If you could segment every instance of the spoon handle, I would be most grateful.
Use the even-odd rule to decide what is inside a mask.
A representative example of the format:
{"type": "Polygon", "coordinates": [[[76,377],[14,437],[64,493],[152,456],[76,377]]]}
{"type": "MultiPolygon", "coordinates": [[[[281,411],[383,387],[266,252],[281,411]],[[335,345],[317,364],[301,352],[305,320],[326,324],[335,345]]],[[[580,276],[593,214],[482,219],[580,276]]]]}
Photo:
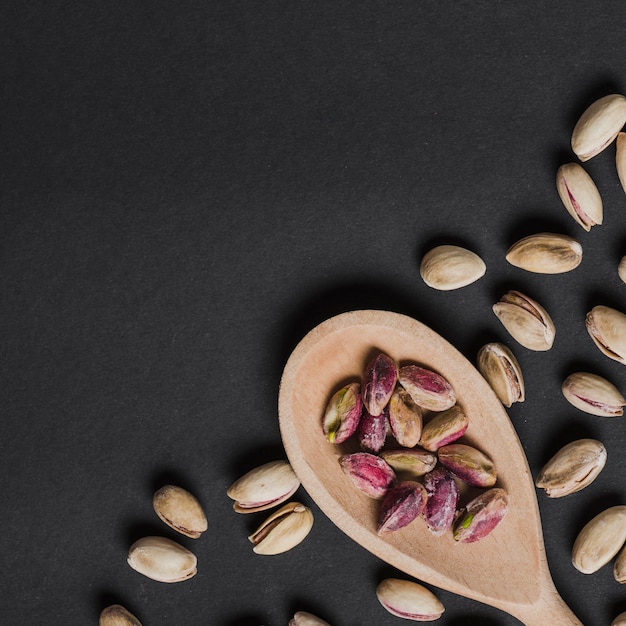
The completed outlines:
{"type": "Polygon", "coordinates": [[[547,623],[553,626],[585,626],[574,614],[559,595],[556,590],[546,593],[535,603],[531,605],[518,605],[510,612],[521,621],[526,626],[546,626],[547,623]]]}

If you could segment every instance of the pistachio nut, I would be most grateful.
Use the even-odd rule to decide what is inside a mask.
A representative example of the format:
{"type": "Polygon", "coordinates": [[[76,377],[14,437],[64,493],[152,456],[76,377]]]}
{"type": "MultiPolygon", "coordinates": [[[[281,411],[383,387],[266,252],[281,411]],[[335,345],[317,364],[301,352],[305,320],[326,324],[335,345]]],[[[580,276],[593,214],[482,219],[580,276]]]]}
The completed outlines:
{"type": "Polygon", "coordinates": [[[326,408],[323,419],[323,430],[324,434],[331,443],[339,444],[345,441],[354,434],[358,426],[362,411],[361,387],[359,383],[353,382],[344,386],[333,394],[326,408]]]}
{"type": "Polygon", "coordinates": [[[577,240],[564,234],[544,233],[539,233],[522,238],[511,246],[507,252],[505,258],[511,265],[534,273],[547,274],[558,274],[570,271],[578,267],[582,260],[582,246],[577,240]]]}
{"type": "Polygon", "coordinates": [[[410,364],[400,367],[398,381],[402,388],[406,390],[416,404],[426,410],[435,411],[443,411],[453,406],[456,402],[456,396],[453,387],[442,375],[427,368],[414,364],[410,364]]]}
{"type": "Polygon", "coordinates": [[[385,443],[387,432],[387,422],[388,411],[386,406],[381,413],[377,415],[371,415],[364,407],[357,429],[357,433],[361,449],[367,452],[376,453],[381,450],[385,443]]]}
{"type": "Polygon", "coordinates": [[[553,346],[556,330],[551,318],[545,309],[534,300],[518,291],[513,290],[508,292],[492,307],[495,314],[505,328],[516,341],[528,349],[536,351],[547,351],[553,346]]]}
{"type": "Polygon", "coordinates": [[[134,542],[129,551],[127,561],[131,568],[147,577],[160,582],[173,583],[186,580],[194,576],[197,571],[197,559],[194,554],[181,545],[165,537],[155,536],[148,536],[134,542]]]}
{"type": "Polygon", "coordinates": [[[626,193],[626,132],[620,132],[617,137],[616,144],[616,166],[618,175],[622,188],[626,193]]]}
{"type": "Polygon", "coordinates": [[[402,388],[398,387],[392,394],[388,407],[388,419],[391,432],[398,444],[407,448],[413,448],[419,441],[422,429],[422,419],[423,411],[413,400],[408,392],[402,388]]]}
{"type": "Polygon", "coordinates": [[[369,497],[376,499],[382,499],[390,486],[395,482],[396,478],[395,472],[385,460],[377,455],[365,452],[358,452],[342,455],[339,459],[341,468],[359,490],[369,497]]]}
{"type": "Polygon", "coordinates": [[[301,484],[289,463],[283,460],[278,460],[261,465],[251,470],[241,477],[231,485],[227,492],[228,497],[235,501],[233,508],[237,513],[252,513],[268,509],[278,505],[289,499],[296,491],[301,484]]]}
{"type": "Polygon", "coordinates": [[[302,611],[299,611],[294,614],[293,618],[289,622],[289,626],[330,626],[329,623],[321,619],[310,613],[302,611]]]}
{"type": "Polygon", "coordinates": [[[477,363],[479,371],[505,406],[509,407],[516,402],[523,402],[525,398],[525,385],[520,365],[513,353],[506,345],[498,342],[492,342],[484,345],[478,352],[477,363]]]}
{"type": "Polygon", "coordinates": [[[611,626],[626,626],[626,612],[624,612],[620,614],[611,622],[611,626]]]}
{"type": "Polygon", "coordinates": [[[466,506],[457,519],[454,529],[454,539],[462,543],[471,543],[482,539],[492,532],[505,516],[509,507],[507,491],[498,487],[493,487],[480,494],[470,502],[466,506]]]}
{"type": "Polygon", "coordinates": [[[626,255],[620,259],[618,266],[618,270],[617,270],[619,278],[623,281],[622,282],[626,283],[626,255]]]}
{"type": "Polygon", "coordinates": [[[376,416],[380,415],[390,399],[397,382],[398,372],[397,366],[394,360],[389,356],[383,353],[380,353],[366,365],[363,375],[361,385],[363,406],[371,415],[376,416]]]}
{"type": "Polygon", "coordinates": [[[420,515],[426,503],[427,494],[423,485],[415,481],[403,481],[389,488],[382,501],[378,516],[377,531],[379,535],[388,532],[398,530],[408,525],[420,515]]]}
{"type": "Polygon", "coordinates": [[[441,464],[464,482],[475,487],[491,487],[496,484],[497,477],[497,473],[492,461],[485,453],[474,447],[466,444],[458,443],[452,443],[439,448],[438,453],[438,457],[441,464]]]}
{"type": "Polygon", "coordinates": [[[398,473],[402,473],[408,476],[417,477],[422,476],[433,470],[437,462],[437,455],[418,447],[414,447],[409,449],[388,449],[381,451],[380,456],[398,473]]]}
{"type": "Polygon", "coordinates": [[[626,404],[626,400],[613,384],[599,375],[585,372],[576,372],[568,376],[562,384],[562,392],[565,398],[575,407],[585,412],[593,415],[610,417],[623,415],[623,408],[626,404]]]}
{"type": "Polygon", "coordinates": [[[155,492],[153,496],[153,508],[160,519],[169,526],[178,532],[191,538],[199,538],[208,526],[206,515],[197,499],[189,491],[174,485],[165,485],[155,492]]]}
{"type": "Polygon", "coordinates": [[[571,442],[560,449],[544,466],[539,473],[535,482],[536,486],[545,490],[546,495],[551,498],[559,498],[581,490],[593,482],[605,466],[607,455],[604,445],[599,441],[592,439],[580,439],[571,442]]]}
{"type": "Polygon", "coordinates": [[[428,498],[423,511],[423,516],[430,531],[436,536],[440,536],[452,526],[457,509],[460,496],[459,488],[451,472],[444,467],[438,467],[424,476],[423,482],[428,498]]]}
{"type": "Polygon", "coordinates": [[[423,428],[420,440],[420,446],[426,450],[432,452],[436,451],[443,446],[452,442],[458,439],[464,435],[468,427],[469,421],[466,414],[459,405],[455,405],[448,410],[438,413],[427,422],[423,428]]]}
{"type": "Polygon", "coordinates": [[[99,626],[141,626],[141,622],[131,613],[124,607],[118,604],[107,606],[101,613],[99,619],[99,626]]]}
{"type": "Polygon", "coordinates": [[[376,589],[377,598],[384,608],[391,614],[404,619],[415,621],[432,621],[438,619],[444,612],[444,606],[430,590],[417,582],[393,578],[387,578],[380,582],[376,589]]]}
{"type": "Polygon", "coordinates": [[[420,274],[425,283],[432,288],[440,290],[452,290],[466,286],[480,279],[486,273],[486,266],[483,260],[476,254],[464,248],[454,245],[440,245],[428,251],[422,259],[420,266],[420,274]]]}
{"type": "Polygon", "coordinates": [[[601,352],[610,358],[626,365],[626,315],[619,311],[610,307],[602,305],[596,305],[586,316],[586,327],[589,334],[594,342],[601,352]]]}
{"type": "Polygon", "coordinates": [[[310,509],[301,503],[291,502],[286,504],[269,516],[248,538],[254,546],[253,551],[258,554],[265,555],[274,555],[286,552],[302,542],[310,532],[313,524],[313,515],[310,509]]]}
{"type": "Polygon", "coordinates": [[[626,548],[622,547],[618,553],[615,560],[613,570],[614,577],[616,581],[622,584],[626,583],[626,548]]]}
{"type": "Polygon", "coordinates": [[[595,101],[585,110],[577,122],[572,133],[571,142],[572,150],[582,162],[586,161],[598,154],[611,144],[626,123],[626,97],[620,94],[610,94],[595,101]]]}
{"type": "Polygon", "coordinates": [[[626,540],[626,505],[617,505],[606,509],[594,517],[585,525],[576,538],[572,550],[572,563],[577,570],[585,574],[592,574],[608,563],[622,548],[626,540]]]}
{"type": "Polygon", "coordinates": [[[588,232],[593,226],[602,224],[603,218],[603,206],[602,199],[596,185],[591,177],[579,163],[567,163],[558,168],[556,178],[556,184],[558,193],[564,206],[573,219],[588,232]]]}

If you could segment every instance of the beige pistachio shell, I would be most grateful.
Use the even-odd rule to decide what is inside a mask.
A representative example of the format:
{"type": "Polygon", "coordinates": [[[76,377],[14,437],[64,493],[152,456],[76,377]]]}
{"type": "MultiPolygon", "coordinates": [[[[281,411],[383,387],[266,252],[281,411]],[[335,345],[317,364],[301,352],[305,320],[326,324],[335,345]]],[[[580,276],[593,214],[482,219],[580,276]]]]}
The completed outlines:
{"type": "Polygon", "coordinates": [[[562,392],[565,398],[575,407],[589,414],[600,416],[622,416],[626,400],[617,388],[611,382],[596,374],[584,372],[577,372],[567,376],[562,385],[562,392]]]}
{"type": "Polygon", "coordinates": [[[597,305],[587,314],[585,322],[588,333],[600,351],[607,356],[612,359],[626,365],[626,314],[605,305],[597,305]]]}
{"type": "Polygon", "coordinates": [[[330,626],[329,623],[321,619],[310,613],[302,611],[299,611],[294,614],[293,618],[289,621],[289,626],[330,626]]]}
{"type": "Polygon", "coordinates": [[[620,132],[617,137],[616,144],[616,166],[619,179],[623,189],[626,193],[626,132],[620,132]]]}
{"type": "Polygon", "coordinates": [[[506,259],[510,264],[530,272],[544,274],[558,274],[570,271],[578,267],[582,260],[582,245],[576,240],[568,235],[549,233],[539,233],[522,238],[511,246],[506,254],[506,259]]]}
{"type": "Polygon", "coordinates": [[[585,574],[592,574],[608,563],[622,548],[626,540],[626,505],[618,505],[606,509],[589,521],[579,533],[574,543],[572,553],[572,563],[577,570],[585,574]]]}
{"type": "Polygon", "coordinates": [[[208,525],[206,516],[198,500],[189,491],[174,485],[165,485],[155,492],[153,496],[153,508],[160,519],[166,524],[178,532],[191,538],[199,538],[206,529],[208,525]]]}
{"type": "Polygon", "coordinates": [[[486,266],[484,262],[477,254],[459,246],[451,245],[440,245],[427,252],[422,259],[420,266],[420,274],[425,283],[432,288],[440,290],[452,290],[466,286],[481,278],[486,273],[486,266]]]}
{"type": "MultiPolygon", "coordinates": [[[[622,548],[617,555],[614,563],[613,572],[615,580],[621,584],[626,584],[626,547],[622,547],[622,548]]],[[[625,619],[624,626],[626,626],[626,621],[625,619]]],[[[624,615],[626,619],[626,613],[624,615]]]]}
{"type": "Polygon", "coordinates": [[[618,270],[617,270],[619,278],[623,281],[622,282],[626,283],[626,255],[620,259],[618,266],[618,270]]]}
{"type": "Polygon", "coordinates": [[[479,351],[477,358],[478,369],[504,405],[509,408],[514,402],[523,402],[525,398],[525,385],[520,365],[511,350],[504,344],[497,342],[486,343],[479,351]]]}
{"type": "Polygon", "coordinates": [[[573,219],[588,232],[593,226],[602,224],[603,218],[603,206],[602,199],[596,185],[591,177],[579,163],[569,163],[563,165],[557,170],[556,183],[558,193],[564,206],[573,219]]]}
{"type": "Polygon", "coordinates": [[[591,484],[597,477],[604,467],[607,459],[607,452],[602,442],[592,439],[581,439],[569,443],[562,448],[547,462],[538,475],[536,481],[536,486],[545,490],[546,495],[551,498],[559,498],[579,491],[591,484]]]}
{"type": "Polygon", "coordinates": [[[186,580],[194,576],[197,571],[197,559],[194,554],[179,544],[165,537],[149,536],[136,541],[130,548],[127,561],[133,569],[147,577],[160,582],[172,583],[186,580]]]}
{"type": "Polygon", "coordinates": [[[611,626],[626,626],[626,612],[624,612],[620,614],[611,622],[611,626]]]}
{"type": "Polygon", "coordinates": [[[545,309],[534,300],[518,291],[513,290],[504,295],[493,307],[493,311],[505,328],[516,341],[528,349],[536,351],[547,351],[553,346],[556,330],[551,318],[545,309]]]}
{"type": "Polygon", "coordinates": [[[626,97],[620,94],[610,94],[597,100],[586,109],[576,124],[572,133],[571,144],[572,149],[581,161],[586,161],[598,154],[611,144],[626,123],[626,97]]]}
{"type": "Polygon", "coordinates": [[[277,506],[290,498],[300,486],[300,482],[289,463],[283,460],[277,460],[254,468],[233,483],[227,491],[227,496],[236,501],[232,507],[239,513],[252,513],[268,509],[277,506]]]}
{"type": "Polygon", "coordinates": [[[420,621],[432,621],[438,619],[444,612],[445,608],[439,599],[428,589],[417,582],[394,578],[387,578],[380,582],[376,589],[376,594],[380,603],[389,613],[407,620],[420,621]]]}
{"type": "Polygon", "coordinates": [[[114,604],[107,607],[101,612],[99,620],[99,626],[142,626],[138,619],[124,607],[118,604],[114,604]]]}
{"type": "Polygon", "coordinates": [[[293,548],[303,541],[309,533],[313,524],[313,515],[310,509],[302,504],[293,502],[285,505],[268,517],[248,538],[254,545],[253,551],[258,554],[267,555],[276,555],[287,551],[293,548]]]}

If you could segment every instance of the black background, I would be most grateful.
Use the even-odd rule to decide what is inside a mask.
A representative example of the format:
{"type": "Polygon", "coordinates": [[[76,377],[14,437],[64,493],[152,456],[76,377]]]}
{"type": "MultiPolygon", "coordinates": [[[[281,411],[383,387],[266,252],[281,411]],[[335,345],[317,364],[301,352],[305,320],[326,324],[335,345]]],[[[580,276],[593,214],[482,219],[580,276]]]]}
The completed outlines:
{"type": "MultiPolygon", "coordinates": [[[[276,415],[279,380],[289,353],[308,330],[331,315],[356,308],[382,308],[412,315],[444,336],[472,361],[485,341],[504,341],[515,351],[525,375],[528,400],[509,409],[534,475],[560,446],[576,437],[596,437],[608,447],[608,464],[594,484],[571,497],[551,501],[538,491],[550,567],[560,593],[587,626],[607,624],[626,607],[626,593],[607,568],[583,576],[571,566],[571,545],[584,522],[609,505],[626,503],[625,421],[587,415],[566,404],[559,387],[566,374],[580,369],[602,374],[626,391],[625,367],[601,355],[584,331],[584,314],[596,303],[626,309],[626,286],[617,278],[617,263],[626,250],[626,197],[615,172],[614,145],[586,165],[604,197],[605,222],[587,234],[569,217],[553,183],[557,166],[574,158],[569,147],[572,128],[583,110],[599,96],[626,91],[626,4],[622,2],[259,2],[195,0],[107,3],[8,0],[0,7],[0,299],[0,363],[2,504],[0,621],[4,624],[90,624],[108,603],[121,602],[148,625],[282,626],[298,610],[309,610],[337,626],[399,624],[379,605],[373,590],[382,577],[401,574],[370,555],[335,528],[301,489],[297,498],[311,505],[317,518],[309,538],[294,550],[276,557],[257,557],[246,537],[265,516],[239,516],[233,511],[225,490],[240,475],[260,463],[284,456],[276,415]],[[144,534],[174,535],[151,511],[151,493],[168,481],[195,492],[207,511],[209,530],[198,541],[179,539],[199,556],[199,574],[188,582],[168,586],[144,578],[125,564],[129,544],[144,534]],[[565,276],[536,276],[508,265],[503,254],[517,238],[544,230],[577,236],[585,251],[581,266],[565,276]],[[532,353],[511,340],[490,310],[493,302],[513,287],[543,303],[557,326],[556,342],[549,353],[532,353]],[[430,290],[419,278],[419,259],[431,246],[443,242],[465,245],[487,262],[486,277],[468,287],[447,293],[430,290]]],[[[449,626],[517,624],[516,620],[484,605],[435,589],[447,610],[438,623],[449,626]]]]}

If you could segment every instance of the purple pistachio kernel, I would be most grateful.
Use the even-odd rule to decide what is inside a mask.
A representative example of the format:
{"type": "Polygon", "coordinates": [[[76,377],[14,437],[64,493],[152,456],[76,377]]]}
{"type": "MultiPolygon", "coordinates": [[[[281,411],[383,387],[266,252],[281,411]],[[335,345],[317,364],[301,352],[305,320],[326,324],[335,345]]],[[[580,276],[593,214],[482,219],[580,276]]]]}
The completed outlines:
{"type": "Polygon", "coordinates": [[[437,536],[442,535],[452,526],[456,513],[460,495],[458,486],[451,472],[443,467],[439,467],[424,476],[424,486],[428,495],[428,499],[423,512],[425,520],[430,531],[437,536]]]}
{"type": "Polygon", "coordinates": [[[395,482],[396,476],[392,468],[381,458],[373,454],[365,452],[356,452],[358,453],[347,454],[340,457],[339,462],[342,469],[351,479],[357,488],[371,498],[379,499],[383,497],[391,485],[395,482]]]}
{"type": "Polygon", "coordinates": [[[420,483],[413,481],[404,481],[390,488],[387,492],[382,502],[379,514],[377,531],[379,535],[388,532],[398,530],[408,525],[419,516],[425,505],[427,498],[426,490],[420,483]]]}
{"type": "Polygon", "coordinates": [[[370,415],[377,416],[381,413],[389,401],[397,383],[398,372],[396,363],[392,358],[383,353],[379,353],[365,368],[362,380],[362,392],[363,404],[370,415]]]}
{"type": "Polygon", "coordinates": [[[398,374],[398,382],[409,394],[415,403],[425,409],[433,411],[443,411],[453,406],[456,402],[456,396],[454,390],[448,381],[441,375],[433,371],[414,364],[401,367],[398,374]]]}
{"type": "Polygon", "coordinates": [[[360,388],[360,384],[355,382],[347,385],[343,387],[334,394],[327,406],[323,420],[323,431],[330,443],[341,444],[354,434],[358,426],[362,411],[362,402],[360,388]]]}
{"type": "Polygon", "coordinates": [[[462,543],[471,543],[482,539],[492,532],[505,516],[508,510],[508,496],[505,490],[501,488],[491,488],[478,496],[467,505],[455,524],[454,533],[454,539],[462,543]]]}
{"type": "Polygon", "coordinates": [[[390,429],[393,436],[400,445],[407,448],[413,448],[419,441],[422,429],[422,409],[416,404],[408,393],[403,388],[396,388],[391,397],[388,407],[388,417],[390,429]]]}
{"type": "Polygon", "coordinates": [[[437,450],[441,447],[451,443],[464,435],[468,427],[468,418],[464,411],[457,405],[436,415],[423,427],[420,444],[425,449],[432,452],[437,450]]]}
{"type": "Polygon", "coordinates": [[[454,443],[440,447],[438,453],[439,461],[443,465],[459,478],[468,484],[477,487],[490,487],[496,484],[497,476],[497,472],[491,459],[478,449],[466,444],[454,443]]]}
{"type": "Polygon", "coordinates": [[[387,420],[388,412],[386,407],[380,415],[372,416],[364,407],[357,429],[357,433],[361,449],[367,452],[376,453],[380,451],[384,445],[387,432],[387,420]]]}

